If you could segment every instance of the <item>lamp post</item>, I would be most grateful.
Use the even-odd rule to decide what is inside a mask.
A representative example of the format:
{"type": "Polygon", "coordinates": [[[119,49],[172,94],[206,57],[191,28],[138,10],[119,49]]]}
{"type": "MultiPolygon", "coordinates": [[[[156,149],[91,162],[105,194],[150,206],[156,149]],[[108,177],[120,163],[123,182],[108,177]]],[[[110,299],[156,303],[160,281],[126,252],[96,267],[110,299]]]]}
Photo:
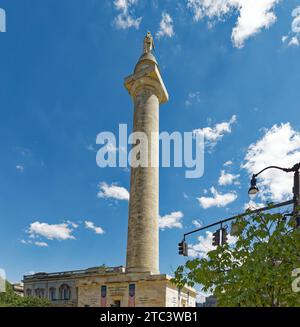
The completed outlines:
{"type": "Polygon", "coordinates": [[[300,218],[299,214],[300,204],[300,162],[296,164],[291,168],[284,168],[276,166],[269,166],[263,169],[259,172],[257,174],[253,174],[252,177],[250,187],[248,191],[248,195],[253,195],[258,194],[259,190],[256,184],[257,184],[257,178],[260,174],[269,169],[278,169],[283,171],[287,173],[293,172],[294,174],[293,196],[293,217],[296,221],[298,228],[300,225],[300,218]]]}
{"type": "Polygon", "coordinates": [[[287,173],[291,172],[295,173],[294,174],[293,199],[283,202],[266,206],[267,207],[259,208],[236,215],[216,222],[209,225],[204,226],[191,231],[184,234],[183,241],[178,245],[181,246],[179,249],[181,255],[188,255],[182,253],[182,246],[185,242],[186,236],[196,233],[215,226],[223,224],[251,214],[255,214],[269,210],[282,207],[293,204],[293,211],[292,215],[296,223],[297,227],[300,227],[300,161],[291,168],[284,168],[276,166],[269,166],[263,169],[259,172],[257,174],[253,174],[248,192],[249,195],[253,195],[258,194],[259,190],[257,186],[257,177],[266,170],[271,169],[278,169],[283,171],[287,173]]]}

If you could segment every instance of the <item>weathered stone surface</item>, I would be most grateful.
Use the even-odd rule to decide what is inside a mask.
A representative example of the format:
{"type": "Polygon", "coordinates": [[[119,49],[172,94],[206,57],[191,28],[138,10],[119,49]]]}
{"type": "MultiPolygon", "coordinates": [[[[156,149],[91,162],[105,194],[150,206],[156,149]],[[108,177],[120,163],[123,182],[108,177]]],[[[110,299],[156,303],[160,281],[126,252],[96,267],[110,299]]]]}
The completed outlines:
{"type": "Polygon", "coordinates": [[[128,231],[127,251],[126,266],[127,272],[147,272],[155,274],[159,273],[159,228],[158,224],[159,208],[159,108],[159,104],[168,101],[168,94],[160,75],[156,60],[152,54],[152,57],[142,57],[136,66],[134,74],[126,78],[125,85],[132,97],[134,102],[134,115],[133,132],[144,132],[148,141],[148,167],[131,167],[130,193],[128,231]]]}
{"type": "Polygon", "coordinates": [[[105,301],[107,308],[119,301],[121,307],[129,307],[129,285],[135,284],[135,295],[134,306],[141,307],[160,307],[195,306],[196,291],[191,288],[185,287],[179,292],[177,288],[171,283],[169,275],[159,274],[155,275],[147,273],[127,273],[120,267],[108,268],[102,271],[94,268],[82,271],[64,272],[49,274],[42,276],[27,276],[24,281],[24,295],[28,297],[27,290],[31,290],[31,294],[35,296],[35,290],[40,289],[44,289],[43,297],[48,298],[56,306],[82,306],[100,307],[104,304],[101,300],[101,286],[107,286],[107,295],[105,301]],[[70,288],[69,299],[64,299],[63,295],[60,291],[61,285],[66,285],[70,288]],[[53,287],[56,291],[54,300],[51,297],[51,290],[53,287]]]}
{"type": "Polygon", "coordinates": [[[128,306],[129,300],[129,284],[135,284],[135,306],[140,307],[171,307],[186,306],[195,307],[196,292],[191,288],[186,287],[179,291],[170,281],[170,277],[162,274],[158,275],[153,275],[137,273],[133,273],[131,274],[120,274],[110,277],[106,276],[91,278],[82,278],[77,281],[78,295],[78,306],[87,306],[96,307],[101,306],[101,286],[106,285],[107,289],[106,306],[108,307],[112,305],[117,301],[120,301],[120,305],[124,307],[128,306]]]}

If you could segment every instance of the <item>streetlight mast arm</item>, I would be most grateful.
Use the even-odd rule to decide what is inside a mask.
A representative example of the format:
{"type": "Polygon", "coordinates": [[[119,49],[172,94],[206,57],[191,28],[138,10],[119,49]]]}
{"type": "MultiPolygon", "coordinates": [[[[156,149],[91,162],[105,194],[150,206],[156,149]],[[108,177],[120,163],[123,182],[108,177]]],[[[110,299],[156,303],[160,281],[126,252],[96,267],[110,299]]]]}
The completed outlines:
{"type": "Polygon", "coordinates": [[[299,210],[300,206],[300,162],[295,164],[292,168],[284,168],[276,166],[270,166],[263,169],[259,172],[257,174],[253,174],[251,181],[251,185],[248,192],[250,194],[255,194],[259,191],[256,185],[256,177],[266,170],[270,169],[272,168],[281,170],[288,173],[289,172],[293,172],[294,174],[293,196],[294,207],[293,214],[294,218],[298,219],[300,224],[299,210]]]}
{"type": "Polygon", "coordinates": [[[284,168],[277,166],[269,166],[263,169],[259,172],[255,174],[252,175],[255,177],[257,177],[259,175],[263,172],[269,169],[277,169],[281,170],[285,172],[290,172],[294,171],[294,167],[292,168],[284,168]]]}

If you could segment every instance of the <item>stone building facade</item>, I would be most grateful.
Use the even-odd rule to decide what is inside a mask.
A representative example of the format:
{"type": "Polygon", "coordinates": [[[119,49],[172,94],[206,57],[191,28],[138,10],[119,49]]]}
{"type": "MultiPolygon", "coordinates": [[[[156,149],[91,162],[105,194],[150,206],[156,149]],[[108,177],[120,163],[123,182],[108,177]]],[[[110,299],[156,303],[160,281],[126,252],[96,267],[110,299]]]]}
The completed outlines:
{"type": "Polygon", "coordinates": [[[184,307],[194,307],[195,303],[196,293],[192,288],[186,287],[179,291],[170,281],[171,277],[167,275],[159,274],[151,275],[147,273],[126,273],[125,267],[116,267],[110,268],[96,267],[83,270],[53,273],[39,273],[32,275],[24,276],[24,295],[41,297],[49,299],[54,306],[81,307],[184,307]]]}
{"type": "Polygon", "coordinates": [[[52,273],[37,273],[33,275],[28,275],[23,277],[24,287],[24,296],[34,296],[49,299],[53,305],[58,306],[78,306],[78,298],[76,284],[76,279],[78,275],[84,274],[88,274],[88,270],[83,270],[81,271],[75,271],[52,273]]]}

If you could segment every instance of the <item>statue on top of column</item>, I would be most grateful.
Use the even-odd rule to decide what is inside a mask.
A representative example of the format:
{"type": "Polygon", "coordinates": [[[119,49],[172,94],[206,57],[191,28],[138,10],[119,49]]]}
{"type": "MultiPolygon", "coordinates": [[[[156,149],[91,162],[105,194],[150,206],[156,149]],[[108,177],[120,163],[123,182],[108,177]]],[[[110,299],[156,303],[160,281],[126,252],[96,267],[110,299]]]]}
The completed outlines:
{"type": "Polygon", "coordinates": [[[148,52],[152,53],[151,52],[154,48],[154,40],[150,32],[148,31],[144,39],[144,53],[150,53],[148,52]]]}

